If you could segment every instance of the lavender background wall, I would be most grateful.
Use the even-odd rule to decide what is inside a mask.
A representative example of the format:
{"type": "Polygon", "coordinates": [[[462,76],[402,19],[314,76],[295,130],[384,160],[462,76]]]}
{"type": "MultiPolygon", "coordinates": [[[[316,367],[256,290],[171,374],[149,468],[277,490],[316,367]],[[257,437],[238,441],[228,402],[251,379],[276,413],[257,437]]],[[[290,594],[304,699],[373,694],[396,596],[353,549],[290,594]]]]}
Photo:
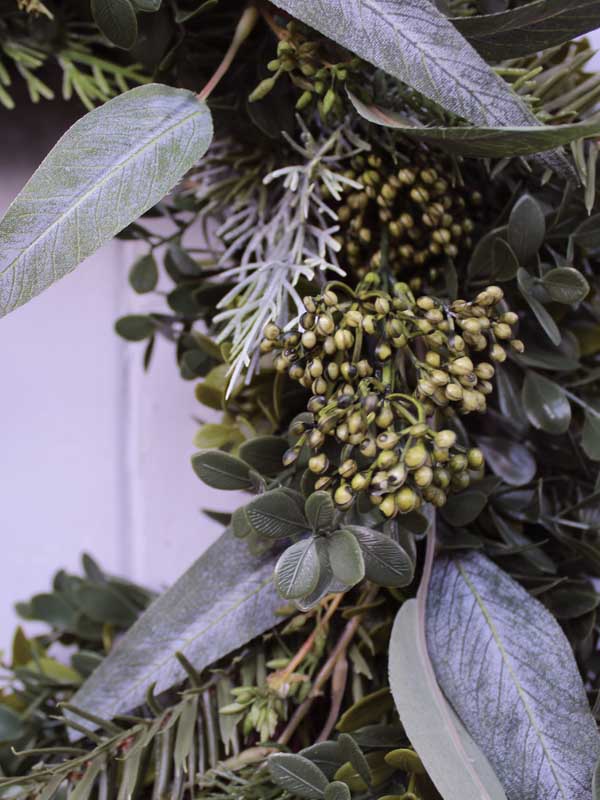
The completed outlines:
{"type": "MultiPolygon", "coordinates": [[[[0,649],[9,645],[16,619],[12,604],[48,587],[53,572],[61,566],[76,570],[81,552],[90,551],[106,569],[158,588],[168,585],[217,537],[220,528],[200,513],[203,507],[230,511],[237,498],[208,490],[195,478],[189,466],[195,423],[193,418],[203,413],[193,397],[194,384],[179,379],[171,348],[159,343],[149,375],[142,372],[140,346],[123,343],[113,332],[113,321],[121,314],[153,306],[153,299],[135,297],[127,286],[127,269],[135,254],[130,244],[113,243],[37,299],[0,322],[0,649]]],[[[64,109],[47,105],[33,113],[0,111],[0,214],[6,207],[69,121],[64,109]]],[[[592,37],[600,48],[600,29],[592,37]]]]}

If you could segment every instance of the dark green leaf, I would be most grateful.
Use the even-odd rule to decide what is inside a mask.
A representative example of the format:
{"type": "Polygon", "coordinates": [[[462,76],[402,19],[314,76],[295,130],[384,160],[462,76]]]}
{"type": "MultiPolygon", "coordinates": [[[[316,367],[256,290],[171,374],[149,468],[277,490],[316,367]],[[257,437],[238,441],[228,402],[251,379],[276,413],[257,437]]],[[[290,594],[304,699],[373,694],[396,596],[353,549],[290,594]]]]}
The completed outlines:
{"type": "Polygon", "coordinates": [[[551,270],[544,275],[541,282],[543,287],[553,301],[566,304],[574,304],[583,300],[589,292],[590,288],[588,282],[579,270],[569,267],[560,267],[551,270]]]}
{"type": "Polygon", "coordinates": [[[515,254],[521,265],[526,265],[536,256],[544,242],[546,227],[544,214],[537,201],[530,195],[524,194],[515,204],[510,214],[507,232],[508,242],[515,254]]]}
{"type": "Polygon", "coordinates": [[[136,610],[115,590],[109,586],[98,586],[84,585],[79,590],[76,596],[80,607],[87,616],[94,621],[116,625],[123,628],[131,626],[137,617],[136,610]]]}
{"type": "Polygon", "coordinates": [[[301,755],[309,759],[321,769],[328,779],[332,778],[344,761],[337,742],[331,741],[325,741],[310,746],[300,751],[301,755]]]}
{"type": "Polygon", "coordinates": [[[365,570],[365,577],[378,585],[393,587],[403,587],[408,585],[412,582],[414,569],[413,563],[406,551],[395,541],[388,536],[364,526],[348,525],[344,527],[357,539],[363,554],[365,570]]]}
{"type": "Polygon", "coordinates": [[[185,680],[186,672],[174,655],[180,651],[200,671],[280,622],[282,618],[277,612],[281,602],[273,588],[272,577],[274,557],[270,554],[257,559],[249,553],[245,543],[237,540],[228,530],[210,547],[178,581],[149,607],[79,690],[73,700],[74,706],[109,719],[143,704],[148,686],[155,683],[155,692],[159,693],[185,680]]]}
{"type": "Polygon", "coordinates": [[[600,121],[598,118],[584,122],[551,126],[536,124],[531,119],[521,126],[509,125],[504,126],[496,120],[496,126],[460,127],[418,127],[411,118],[397,112],[374,105],[368,105],[350,93],[350,98],[357,112],[365,119],[373,124],[395,129],[408,137],[429,143],[453,154],[479,158],[493,157],[497,158],[532,155],[573,141],[580,138],[597,136],[600,131],[600,121]]]}
{"type": "MultiPolygon", "coordinates": [[[[557,570],[555,565],[548,555],[539,547],[533,547],[533,542],[526,535],[522,533],[521,528],[518,523],[506,519],[490,508],[490,515],[495,527],[501,538],[508,545],[514,547],[525,547],[521,555],[524,559],[541,571],[547,574],[556,574],[557,570]]],[[[502,507],[502,501],[500,501],[500,507],[502,507]]]]}
{"type": "Polygon", "coordinates": [[[339,747],[345,761],[350,763],[368,787],[371,783],[371,772],[367,761],[362,751],[358,745],[350,735],[346,733],[340,733],[338,740],[339,747]]]}
{"type": "Polygon", "coordinates": [[[39,594],[34,596],[30,602],[30,609],[31,618],[41,620],[48,623],[53,627],[70,629],[74,626],[77,612],[75,608],[65,599],[63,595],[56,592],[52,594],[39,594]]]}
{"type": "Polygon", "coordinates": [[[346,784],[340,781],[334,781],[329,783],[324,792],[324,800],[351,800],[351,794],[350,790],[346,784]]]}
{"type": "Polygon", "coordinates": [[[277,753],[269,757],[268,762],[269,770],[273,781],[294,796],[315,800],[321,799],[328,784],[326,776],[312,761],[300,755],[288,753],[277,753]]]}
{"type": "Polygon", "coordinates": [[[593,769],[600,753],[600,737],[590,711],[584,687],[569,643],[553,616],[519,585],[481,554],[472,551],[466,556],[438,558],[434,565],[427,605],[427,638],[429,651],[441,688],[473,738],[483,750],[511,798],[567,798],[574,800],[589,798],[593,769]]]}
{"type": "Polygon", "coordinates": [[[564,433],[568,430],[571,420],[571,408],[570,403],[562,387],[556,383],[530,370],[526,374],[522,392],[522,399],[524,408],[528,418],[533,426],[550,434],[557,435],[564,433]]]}
{"type": "Polygon", "coordinates": [[[160,9],[161,5],[161,0],[132,0],[134,7],[139,11],[148,13],[152,13],[156,12],[160,9]]]}
{"type": "Polygon", "coordinates": [[[119,318],[115,324],[116,331],[120,336],[129,341],[141,341],[147,339],[155,333],[156,326],[151,317],[144,315],[129,315],[119,318]]]}
{"type": "Polygon", "coordinates": [[[520,291],[534,313],[540,325],[552,343],[556,346],[560,344],[562,336],[553,318],[538,299],[534,296],[535,280],[525,269],[520,268],[517,273],[517,279],[520,291]]]}
{"type": "Polygon", "coordinates": [[[468,490],[454,495],[450,495],[445,506],[442,507],[441,514],[448,524],[455,527],[462,527],[470,524],[477,518],[487,503],[487,496],[483,493],[476,490],[468,490]]]}
{"type": "Polygon", "coordinates": [[[192,456],[192,467],[199,478],[210,487],[225,490],[239,490],[250,489],[253,485],[250,475],[250,467],[242,460],[227,453],[217,450],[204,450],[192,456]]]}
{"type": "Polygon", "coordinates": [[[288,444],[284,438],[277,436],[258,436],[244,442],[239,449],[239,454],[241,458],[249,464],[261,474],[267,476],[275,476],[283,470],[282,458],[284,453],[288,448],[288,444]]]}
{"type": "Polygon", "coordinates": [[[306,517],[312,529],[316,533],[323,533],[331,530],[335,516],[335,507],[329,493],[323,491],[314,492],[306,499],[305,510],[306,517]]]}
{"type": "Polygon", "coordinates": [[[289,497],[283,489],[275,489],[258,496],[245,507],[245,516],[252,529],[260,535],[273,539],[287,537],[305,533],[309,527],[303,514],[295,503],[290,501],[289,497]]]}
{"type": "Polygon", "coordinates": [[[582,446],[587,457],[594,461],[600,461],[600,411],[596,409],[596,413],[586,410],[582,432],[582,446]]]}
{"type": "Polygon", "coordinates": [[[523,444],[510,440],[507,436],[497,437],[477,436],[477,445],[482,450],[486,462],[495,474],[502,478],[504,482],[512,486],[519,486],[529,483],[535,475],[537,466],[535,460],[528,449],[523,444]]]}
{"type": "Polygon", "coordinates": [[[595,30],[599,26],[600,10],[600,0],[534,0],[536,1],[498,13],[480,16],[456,18],[452,20],[457,28],[486,60],[495,62],[531,54],[560,44],[587,32],[595,30]]]}
{"type": "Polygon", "coordinates": [[[573,236],[575,243],[586,250],[594,251],[600,248],[600,213],[590,217],[580,224],[573,236]]]}
{"type": "Polygon", "coordinates": [[[361,581],[365,575],[365,563],[361,548],[355,536],[347,530],[339,530],[327,538],[327,546],[331,568],[335,577],[348,587],[353,586],[361,581]]]}
{"type": "Polygon", "coordinates": [[[203,155],[213,137],[209,109],[190,92],[156,84],[149,84],[128,91],[98,107],[76,122],[60,140],[9,208],[0,224],[0,316],[26,302],[73,269],[121,230],[158,202],[203,155]],[[145,180],[150,170],[154,180],[145,180]]]}
{"type": "Polygon", "coordinates": [[[135,10],[130,0],[91,0],[91,10],[94,20],[102,32],[112,44],[123,49],[128,50],[132,48],[136,42],[138,33],[138,28],[135,10]]]}
{"type": "Polygon", "coordinates": [[[25,726],[19,715],[6,706],[0,704],[0,742],[8,742],[22,737],[26,731],[25,726]]]}
{"type": "Polygon", "coordinates": [[[129,276],[129,281],[133,289],[140,294],[151,292],[155,289],[158,281],[158,269],[155,258],[152,254],[146,254],[137,260],[131,268],[129,276]]]}
{"type": "Polygon", "coordinates": [[[593,591],[591,586],[585,587],[573,581],[565,583],[554,589],[546,596],[550,609],[556,618],[563,620],[575,619],[585,615],[594,610],[600,605],[600,595],[593,591]]]}
{"type": "Polygon", "coordinates": [[[280,557],[275,568],[275,583],[280,594],[287,599],[303,598],[311,594],[317,585],[320,573],[320,564],[316,544],[313,537],[309,537],[288,547],[280,557]]]}
{"type": "Polygon", "coordinates": [[[232,530],[236,538],[244,538],[252,533],[253,530],[247,519],[244,506],[235,510],[234,512],[231,521],[232,530]]]}

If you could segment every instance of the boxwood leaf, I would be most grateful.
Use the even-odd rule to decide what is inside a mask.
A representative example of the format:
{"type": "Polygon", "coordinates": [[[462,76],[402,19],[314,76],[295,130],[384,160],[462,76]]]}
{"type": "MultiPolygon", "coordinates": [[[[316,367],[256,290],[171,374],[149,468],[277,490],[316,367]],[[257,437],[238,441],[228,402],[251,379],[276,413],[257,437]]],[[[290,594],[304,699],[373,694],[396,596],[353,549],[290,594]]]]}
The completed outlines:
{"type": "MultiPolygon", "coordinates": [[[[537,119],[504,81],[500,79],[442,13],[428,0],[322,0],[316,4],[313,0],[276,0],[275,4],[352,52],[417,90],[452,113],[475,125],[494,127],[539,125],[537,119]]],[[[547,155],[547,162],[560,170],[565,160],[556,154],[547,155]]]]}
{"type": "Polygon", "coordinates": [[[560,331],[553,318],[538,299],[534,296],[534,290],[536,282],[534,278],[524,268],[520,268],[517,273],[517,280],[520,291],[535,315],[540,325],[552,343],[557,347],[561,342],[562,337],[560,331]]]}
{"type": "Polygon", "coordinates": [[[309,537],[288,547],[280,557],[275,568],[275,583],[281,595],[287,599],[296,599],[310,595],[318,584],[320,572],[320,564],[316,544],[313,537],[309,537]]]}
{"type": "Polygon", "coordinates": [[[344,783],[340,781],[334,781],[329,783],[325,790],[324,795],[325,800],[351,800],[351,793],[349,787],[344,783]]]}
{"type": "Polygon", "coordinates": [[[313,493],[306,499],[305,512],[308,521],[312,529],[316,533],[330,531],[332,527],[336,511],[329,492],[318,491],[313,493]]]}
{"type": "Polygon", "coordinates": [[[153,291],[156,287],[159,275],[156,260],[152,254],[146,254],[138,259],[131,268],[129,275],[129,281],[132,287],[137,293],[142,294],[153,291]]]}
{"type": "Polygon", "coordinates": [[[564,433],[568,430],[571,420],[571,406],[563,388],[558,384],[529,369],[526,374],[522,390],[522,399],[524,408],[528,418],[533,426],[548,433],[556,435],[564,433]]]}
{"type": "Polygon", "coordinates": [[[542,285],[552,300],[556,302],[567,304],[573,304],[582,301],[589,294],[590,287],[586,279],[579,270],[571,267],[558,267],[547,272],[541,280],[542,285]]]}
{"type": "Polygon", "coordinates": [[[181,578],[146,610],[76,694],[73,705],[107,719],[142,704],[148,687],[154,682],[156,694],[165,690],[186,678],[185,671],[175,656],[176,652],[182,652],[199,671],[272,627],[283,618],[276,612],[281,604],[272,584],[272,574],[275,557],[271,553],[257,558],[228,530],[199,558],[181,578]]]}
{"type": "Polygon", "coordinates": [[[453,23],[483,57],[489,61],[498,61],[532,54],[544,49],[555,46],[597,28],[600,15],[600,0],[536,0],[525,5],[498,13],[452,19],[453,23]]]}
{"type": "Polygon", "coordinates": [[[520,126],[493,127],[489,126],[435,127],[419,127],[414,120],[400,113],[371,104],[365,103],[350,92],[349,97],[357,112],[370,123],[394,129],[409,137],[435,145],[452,154],[474,157],[492,157],[496,158],[532,155],[548,149],[569,143],[579,138],[595,137],[600,131],[600,119],[596,118],[583,122],[552,126],[537,124],[531,121],[520,126]]]}
{"type": "Polygon", "coordinates": [[[513,441],[506,436],[500,437],[477,436],[477,445],[482,450],[486,462],[495,474],[508,484],[512,486],[521,486],[530,482],[535,475],[537,467],[534,458],[528,449],[523,444],[513,441]]]}
{"type": "Polygon", "coordinates": [[[206,151],[212,136],[212,123],[207,106],[197,100],[193,93],[157,84],[150,84],[130,90],[95,109],[76,122],[59,141],[9,208],[0,223],[0,316],[23,304],[66,274],[160,200],[206,151]]]}
{"type": "Polygon", "coordinates": [[[225,490],[239,490],[250,489],[253,485],[250,466],[240,459],[228,453],[218,450],[204,450],[193,455],[191,460],[194,471],[201,480],[210,487],[225,490]]]}
{"type": "Polygon", "coordinates": [[[128,50],[132,48],[136,42],[138,34],[137,18],[134,7],[130,0],[91,0],[90,8],[94,20],[101,31],[112,44],[123,49],[128,50]]]}
{"type": "Polygon", "coordinates": [[[311,761],[302,755],[287,753],[278,753],[270,756],[268,760],[269,771],[274,782],[279,786],[287,790],[290,794],[310,800],[318,800],[323,797],[324,792],[328,784],[328,780],[322,771],[311,761]]]}
{"type": "Polygon", "coordinates": [[[445,520],[451,525],[455,527],[462,527],[468,525],[477,518],[487,503],[487,496],[482,492],[475,490],[468,490],[449,497],[446,505],[442,507],[441,513],[445,520]]]}
{"type": "Polygon", "coordinates": [[[357,539],[363,554],[366,578],[376,584],[391,587],[401,587],[409,585],[412,581],[414,573],[414,566],[411,558],[401,546],[393,538],[364,526],[346,525],[345,529],[357,539]]]}
{"type": "Polygon", "coordinates": [[[245,516],[253,530],[260,535],[270,538],[281,538],[301,534],[307,531],[308,525],[303,513],[283,489],[275,489],[258,496],[245,507],[245,516]]]}
{"type": "Polygon", "coordinates": [[[444,698],[436,681],[420,628],[417,601],[412,599],[403,603],[394,623],[390,640],[389,657],[389,671],[390,685],[400,718],[412,745],[418,753],[430,777],[444,800],[506,800],[506,795],[487,759],[471,738],[444,698]]]}
{"type": "Polygon", "coordinates": [[[515,253],[521,265],[527,264],[539,251],[544,241],[546,230],[546,226],[544,214],[538,203],[531,195],[524,194],[515,204],[510,213],[507,231],[508,242],[515,253]]]}
{"type": "Polygon", "coordinates": [[[520,586],[480,553],[471,552],[465,556],[440,558],[434,565],[427,607],[427,635],[429,651],[441,688],[473,738],[483,750],[504,786],[509,797],[530,800],[553,797],[568,800],[589,800],[594,767],[600,753],[600,739],[572,651],[567,639],[552,615],[520,586]]]}
{"type": "Polygon", "coordinates": [[[365,564],[362,550],[355,536],[347,530],[339,530],[327,538],[328,553],[332,571],[335,577],[348,587],[353,586],[361,581],[365,575],[365,564]]]}
{"type": "Polygon", "coordinates": [[[600,461],[600,410],[596,410],[596,414],[589,410],[585,411],[584,423],[582,431],[582,446],[585,453],[592,461],[600,461]]]}

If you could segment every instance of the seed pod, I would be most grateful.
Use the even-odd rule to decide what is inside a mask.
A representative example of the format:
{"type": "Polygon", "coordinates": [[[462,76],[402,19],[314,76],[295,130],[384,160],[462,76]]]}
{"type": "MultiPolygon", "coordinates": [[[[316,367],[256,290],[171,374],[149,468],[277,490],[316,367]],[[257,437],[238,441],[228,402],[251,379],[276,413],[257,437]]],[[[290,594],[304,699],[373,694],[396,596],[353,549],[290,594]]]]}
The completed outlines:
{"type": "Polygon", "coordinates": [[[296,462],[299,456],[299,449],[293,448],[289,448],[291,449],[286,450],[282,458],[282,462],[284,466],[289,466],[296,462]]]}
{"type": "Polygon", "coordinates": [[[408,449],[404,455],[404,462],[411,471],[419,468],[425,464],[427,457],[427,452],[421,443],[408,449]]]}
{"type": "Polygon", "coordinates": [[[346,459],[340,466],[338,470],[339,474],[344,478],[351,478],[356,473],[358,468],[355,460],[351,459],[346,459]]]}
{"type": "Polygon", "coordinates": [[[253,103],[266,97],[271,92],[275,85],[276,81],[276,76],[271,78],[267,78],[261,81],[249,96],[247,101],[253,103]]]}
{"type": "Polygon", "coordinates": [[[468,464],[471,469],[478,469],[482,467],[484,463],[484,457],[482,452],[477,448],[471,448],[467,454],[468,464]]]}
{"type": "Polygon", "coordinates": [[[308,463],[308,467],[310,471],[316,474],[322,474],[328,470],[329,466],[329,461],[327,457],[323,452],[319,454],[311,457],[308,463]]]}
{"type": "Polygon", "coordinates": [[[433,479],[433,470],[428,466],[424,465],[414,472],[413,479],[418,487],[422,489],[428,487],[432,483],[433,479]]]}
{"type": "Polygon", "coordinates": [[[403,487],[400,491],[395,494],[395,499],[398,510],[401,513],[408,513],[415,509],[417,502],[417,497],[414,491],[408,487],[403,487]]]}
{"type": "Polygon", "coordinates": [[[435,444],[438,448],[445,449],[449,449],[455,446],[457,438],[456,433],[451,430],[446,429],[440,431],[435,434],[434,438],[435,444]]]}
{"type": "Polygon", "coordinates": [[[352,489],[345,483],[339,486],[335,491],[333,499],[337,507],[343,510],[347,510],[351,506],[354,499],[354,495],[352,489]]]}

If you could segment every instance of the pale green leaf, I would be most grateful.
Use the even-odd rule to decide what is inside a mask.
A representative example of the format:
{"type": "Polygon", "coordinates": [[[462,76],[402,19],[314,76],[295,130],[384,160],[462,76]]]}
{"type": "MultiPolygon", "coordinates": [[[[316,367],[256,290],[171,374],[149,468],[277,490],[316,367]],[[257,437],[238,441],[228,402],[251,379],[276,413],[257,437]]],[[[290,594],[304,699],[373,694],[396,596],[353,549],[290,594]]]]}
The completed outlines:
{"type": "Polygon", "coordinates": [[[589,800],[593,771],[600,752],[600,739],[570,645],[559,625],[545,607],[483,555],[473,552],[463,556],[438,559],[434,565],[427,606],[427,636],[429,651],[442,690],[494,768],[509,797],[524,800],[551,798],[558,800],[589,800]]]}
{"type": "Polygon", "coordinates": [[[365,575],[365,565],[362,550],[355,536],[347,530],[339,530],[327,538],[328,553],[332,571],[335,577],[346,586],[350,587],[360,582],[365,575]]]}
{"type": "Polygon", "coordinates": [[[308,596],[313,592],[319,582],[320,568],[319,555],[314,537],[309,537],[288,547],[280,557],[275,568],[275,583],[280,594],[287,599],[296,599],[308,596]]]}
{"type": "Polygon", "coordinates": [[[23,304],[66,274],[160,200],[206,151],[213,133],[209,109],[190,92],[151,83],[128,91],[89,113],[73,125],[56,145],[9,208],[0,224],[0,316],[23,304]]]}
{"type": "Polygon", "coordinates": [[[324,792],[328,784],[328,780],[322,771],[311,761],[304,756],[288,753],[278,753],[269,757],[268,764],[272,779],[279,786],[285,789],[293,795],[311,800],[318,800],[323,797],[324,792]]]}

